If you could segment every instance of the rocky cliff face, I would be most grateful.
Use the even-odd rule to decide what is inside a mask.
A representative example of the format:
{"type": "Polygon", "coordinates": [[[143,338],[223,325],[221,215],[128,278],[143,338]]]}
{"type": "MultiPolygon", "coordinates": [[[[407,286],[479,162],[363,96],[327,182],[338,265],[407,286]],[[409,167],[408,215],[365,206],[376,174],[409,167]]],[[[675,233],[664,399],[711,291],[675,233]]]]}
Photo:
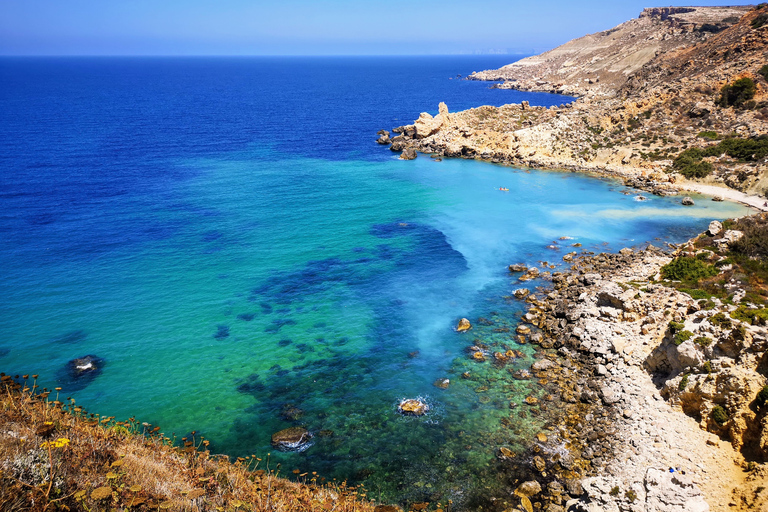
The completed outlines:
{"type": "Polygon", "coordinates": [[[645,9],[638,18],[626,22],[612,29],[576,39],[543,54],[527,58],[499,69],[474,73],[468,78],[478,80],[504,81],[499,87],[548,92],[591,97],[610,97],[634,73],[657,56],[678,48],[704,41],[736,22],[747,11],[749,7],[666,7],[645,9]]]}

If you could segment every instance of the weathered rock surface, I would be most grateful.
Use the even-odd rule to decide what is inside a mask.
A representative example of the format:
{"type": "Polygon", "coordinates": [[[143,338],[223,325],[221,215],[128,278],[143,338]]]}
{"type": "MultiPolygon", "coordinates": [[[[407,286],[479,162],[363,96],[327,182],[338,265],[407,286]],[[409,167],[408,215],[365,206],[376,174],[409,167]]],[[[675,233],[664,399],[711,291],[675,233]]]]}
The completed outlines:
{"type": "Polygon", "coordinates": [[[400,402],[398,406],[398,412],[404,415],[417,416],[422,416],[429,411],[429,406],[424,400],[418,399],[405,399],[400,402]]]}
{"type": "Polygon", "coordinates": [[[281,450],[288,451],[302,451],[308,447],[313,436],[309,431],[302,427],[291,427],[274,433],[271,438],[272,445],[281,450]]]}

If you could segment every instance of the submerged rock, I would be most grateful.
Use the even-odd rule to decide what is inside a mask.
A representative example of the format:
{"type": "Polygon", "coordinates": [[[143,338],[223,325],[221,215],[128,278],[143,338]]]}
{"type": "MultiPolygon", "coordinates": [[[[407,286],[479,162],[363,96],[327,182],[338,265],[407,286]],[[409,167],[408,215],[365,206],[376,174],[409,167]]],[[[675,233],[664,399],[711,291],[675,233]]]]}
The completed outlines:
{"type": "Polygon", "coordinates": [[[94,355],[89,355],[69,361],[67,366],[69,371],[70,376],[74,379],[79,379],[88,376],[92,377],[96,374],[100,372],[104,360],[94,355]]]}
{"type": "Polygon", "coordinates": [[[438,378],[433,384],[434,384],[434,386],[440,389],[445,389],[449,388],[450,380],[446,378],[438,378]]]}
{"type": "Polygon", "coordinates": [[[422,400],[417,398],[418,399],[404,399],[399,403],[398,408],[398,412],[404,415],[417,416],[421,416],[425,414],[429,411],[429,407],[427,403],[422,400]]]}
{"type": "Polygon", "coordinates": [[[309,431],[301,427],[291,427],[274,433],[271,438],[272,445],[281,450],[286,451],[302,451],[308,447],[313,436],[309,431]]]}

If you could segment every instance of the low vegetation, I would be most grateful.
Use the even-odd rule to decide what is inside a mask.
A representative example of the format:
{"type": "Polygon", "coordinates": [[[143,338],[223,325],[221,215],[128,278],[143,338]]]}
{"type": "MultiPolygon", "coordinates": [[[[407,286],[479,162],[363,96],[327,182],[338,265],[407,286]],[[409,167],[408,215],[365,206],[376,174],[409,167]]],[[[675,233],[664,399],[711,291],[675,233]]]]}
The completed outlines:
{"type": "Polygon", "coordinates": [[[231,461],[225,456],[214,456],[207,450],[208,442],[193,432],[179,447],[159,433],[159,428],[131,419],[121,422],[112,418],[89,414],[70,399],[62,400],[54,393],[37,389],[36,376],[15,378],[0,373],[0,510],[6,512],[67,510],[100,511],[106,510],[233,511],[241,512],[270,511],[352,511],[365,512],[374,510],[363,489],[349,487],[344,483],[323,485],[315,473],[298,475],[301,482],[292,482],[278,476],[279,468],[270,463],[268,454],[264,459],[252,456],[231,461]]]}
{"type": "Polygon", "coordinates": [[[734,81],[732,84],[725,84],[721,89],[721,95],[717,103],[723,107],[741,107],[755,96],[756,90],[755,82],[750,77],[744,77],[734,81]]]}
{"type": "MultiPolygon", "coordinates": [[[[702,178],[708,176],[714,169],[714,165],[702,159],[709,157],[719,157],[724,155],[741,162],[756,162],[768,157],[768,136],[762,136],[755,138],[747,138],[729,137],[722,140],[717,144],[704,148],[689,148],[683,151],[674,159],[672,167],[674,171],[678,172],[688,178],[702,178]]],[[[701,132],[699,136],[709,139],[710,132],[701,132]]]]}

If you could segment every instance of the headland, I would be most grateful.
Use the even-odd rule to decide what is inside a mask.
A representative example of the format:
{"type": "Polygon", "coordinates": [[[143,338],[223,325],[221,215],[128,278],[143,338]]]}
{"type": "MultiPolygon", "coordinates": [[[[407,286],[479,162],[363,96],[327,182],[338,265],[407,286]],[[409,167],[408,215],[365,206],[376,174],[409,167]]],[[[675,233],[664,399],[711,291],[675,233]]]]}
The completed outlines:
{"type": "MultiPolygon", "coordinates": [[[[522,319],[527,340],[541,347],[532,373],[562,404],[562,419],[557,429],[539,435],[525,460],[534,478],[519,485],[514,493],[520,510],[531,510],[531,505],[549,512],[615,510],[649,511],[764,510],[768,505],[768,387],[766,383],[766,276],[768,252],[758,248],[768,239],[768,218],[760,213],[737,221],[713,222],[707,232],[669,252],[653,247],[623,249],[620,254],[569,253],[562,259],[574,263],[570,271],[553,273],[551,285],[524,299],[531,305],[522,319]]],[[[409,160],[424,152],[433,158],[460,157],[522,167],[584,172],[619,177],[628,186],[659,195],[678,195],[687,190],[711,195],[713,200],[736,200],[759,210],[768,211],[766,159],[768,152],[768,4],[753,7],[646,8],[638,18],[499,69],[473,73],[468,79],[494,81],[493,87],[576,95],[575,102],[545,109],[524,103],[451,112],[443,102],[436,116],[424,112],[413,124],[379,132],[379,141],[409,160]]]]}

